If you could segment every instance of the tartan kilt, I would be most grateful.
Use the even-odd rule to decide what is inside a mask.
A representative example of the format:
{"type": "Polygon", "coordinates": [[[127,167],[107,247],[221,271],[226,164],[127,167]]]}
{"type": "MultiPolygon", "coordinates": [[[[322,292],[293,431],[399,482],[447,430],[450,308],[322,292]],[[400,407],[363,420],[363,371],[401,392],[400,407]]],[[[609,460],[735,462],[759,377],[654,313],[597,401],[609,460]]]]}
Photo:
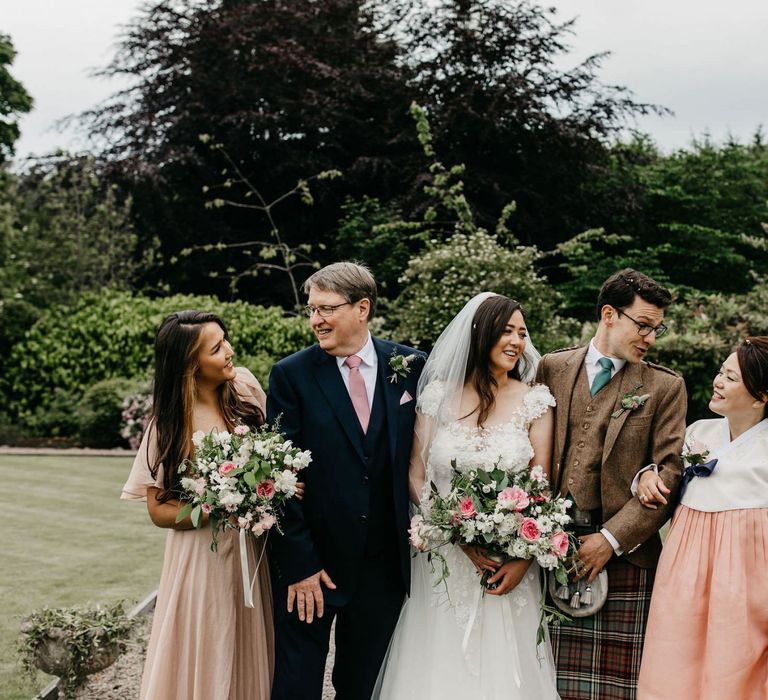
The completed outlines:
{"type": "Polygon", "coordinates": [[[604,607],[593,616],[582,618],[574,618],[572,622],[553,625],[549,628],[556,667],[558,691],[562,700],[634,700],[641,661],[644,636],[648,618],[655,570],[639,568],[620,558],[613,558],[606,567],[609,593],[604,607]]]}

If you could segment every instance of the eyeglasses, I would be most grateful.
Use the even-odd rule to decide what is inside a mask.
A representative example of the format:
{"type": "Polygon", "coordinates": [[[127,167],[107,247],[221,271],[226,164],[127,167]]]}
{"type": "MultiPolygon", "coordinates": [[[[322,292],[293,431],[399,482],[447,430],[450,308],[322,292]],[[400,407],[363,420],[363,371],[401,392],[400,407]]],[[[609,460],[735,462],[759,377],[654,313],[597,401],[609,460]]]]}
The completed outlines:
{"type": "Polygon", "coordinates": [[[639,322],[621,310],[617,309],[618,313],[625,316],[638,326],[638,334],[642,337],[648,336],[651,332],[655,332],[656,338],[660,338],[668,331],[668,327],[662,323],[655,327],[639,322]]]}
{"type": "Polygon", "coordinates": [[[320,317],[325,318],[332,316],[334,314],[335,310],[343,306],[355,303],[356,302],[346,302],[336,305],[324,305],[318,306],[306,305],[304,308],[304,312],[306,316],[311,318],[316,311],[320,317]]]}

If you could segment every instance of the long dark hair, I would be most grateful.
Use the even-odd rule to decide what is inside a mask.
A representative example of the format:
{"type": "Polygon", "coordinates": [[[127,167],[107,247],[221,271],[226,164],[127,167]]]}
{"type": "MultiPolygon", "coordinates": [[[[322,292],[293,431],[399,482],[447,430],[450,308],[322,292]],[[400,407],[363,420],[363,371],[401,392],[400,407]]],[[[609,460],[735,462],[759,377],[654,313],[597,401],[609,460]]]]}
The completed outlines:
{"type": "MultiPolygon", "coordinates": [[[[491,350],[501,337],[513,312],[518,311],[526,318],[521,303],[504,296],[495,295],[482,302],[475,313],[472,326],[470,346],[464,380],[465,384],[471,382],[480,400],[478,406],[464,418],[478,412],[477,426],[482,427],[495,404],[494,390],[498,385],[491,371],[489,359],[491,350]]],[[[528,361],[521,355],[513,370],[507,373],[510,378],[520,380],[528,361]]]]}
{"type": "MultiPolygon", "coordinates": [[[[759,401],[764,401],[768,395],[768,336],[752,336],[747,338],[737,347],[736,352],[743,383],[749,394],[759,401]]],[[[768,402],[764,408],[764,417],[768,416],[768,402]]]]}
{"type": "MultiPolygon", "coordinates": [[[[156,431],[157,455],[150,467],[151,475],[156,478],[160,465],[164,464],[163,477],[163,491],[157,496],[160,503],[180,495],[180,477],[177,467],[192,455],[193,414],[196,396],[196,375],[198,370],[203,326],[212,322],[218,324],[228,339],[226,326],[220,317],[212,313],[186,310],[172,313],[163,320],[155,339],[155,365],[152,414],[149,429],[156,431]]],[[[219,408],[229,431],[237,424],[244,423],[255,427],[263,424],[264,416],[259,408],[242,400],[236,392],[233,381],[226,381],[217,388],[219,408]]]]}

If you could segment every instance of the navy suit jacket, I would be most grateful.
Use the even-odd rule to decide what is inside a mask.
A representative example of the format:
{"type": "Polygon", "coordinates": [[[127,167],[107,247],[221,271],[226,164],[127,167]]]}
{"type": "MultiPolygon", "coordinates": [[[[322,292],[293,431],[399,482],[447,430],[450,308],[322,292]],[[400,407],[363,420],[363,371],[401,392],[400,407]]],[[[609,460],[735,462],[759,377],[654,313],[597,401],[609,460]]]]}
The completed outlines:
{"type": "MultiPolygon", "coordinates": [[[[277,585],[287,586],[325,569],[338,588],[334,591],[326,590],[325,597],[330,604],[343,605],[355,590],[357,576],[366,545],[369,496],[362,431],[335,358],[315,345],[282,360],[273,367],[269,378],[268,421],[272,422],[279,416],[281,429],[299,448],[312,451],[312,463],[300,474],[307,488],[303,502],[290,498],[282,520],[283,535],[274,534],[272,541],[272,568],[277,585]]],[[[374,338],[373,342],[378,358],[377,392],[383,389],[392,480],[392,500],[400,565],[399,575],[407,592],[410,584],[410,554],[407,536],[409,521],[408,469],[414,428],[416,387],[426,356],[413,348],[374,338]],[[420,358],[411,363],[409,375],[391,383],[389,361],[393,352],[404,355],[416,353],[420,358]]]]}

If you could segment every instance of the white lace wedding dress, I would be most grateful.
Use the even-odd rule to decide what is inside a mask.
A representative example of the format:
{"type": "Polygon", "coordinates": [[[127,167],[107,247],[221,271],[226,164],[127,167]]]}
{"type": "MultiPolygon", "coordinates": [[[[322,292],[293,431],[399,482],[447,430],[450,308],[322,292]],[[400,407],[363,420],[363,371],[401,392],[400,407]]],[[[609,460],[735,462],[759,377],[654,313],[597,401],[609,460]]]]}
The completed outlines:
{"type": "MultiPolygon", "coordinates": [[[[468,700],[548,700],[557,698],[555,672],[548,638],[537,648],[536,639],[539,622],[541,590],[539,566],[533,563],[518,586],[505,596],[484,595],[474,566],[458,546],[448,545],[441,548],[450,572],[445,584],[433,585],[436,577],[425,553],[412,558],[411,593],[402,610],[377,691],[380,698],[390,700],[468,700]]],[[[530,423],[555,404],[547,387],[539,385],[530,390],[513,418],[506,423],[488,426],[482,430],[457,422],[437,427],[426,466],[426,483],[434,482],[442,495],[449,490],[452,473],[451,460],[456,460],[459,470],[500,459],[508,471],[527,469],[533,452],[528,433],[530,423]]],[[[429,414],[426,400],[422,410],[429,414]]]]}

